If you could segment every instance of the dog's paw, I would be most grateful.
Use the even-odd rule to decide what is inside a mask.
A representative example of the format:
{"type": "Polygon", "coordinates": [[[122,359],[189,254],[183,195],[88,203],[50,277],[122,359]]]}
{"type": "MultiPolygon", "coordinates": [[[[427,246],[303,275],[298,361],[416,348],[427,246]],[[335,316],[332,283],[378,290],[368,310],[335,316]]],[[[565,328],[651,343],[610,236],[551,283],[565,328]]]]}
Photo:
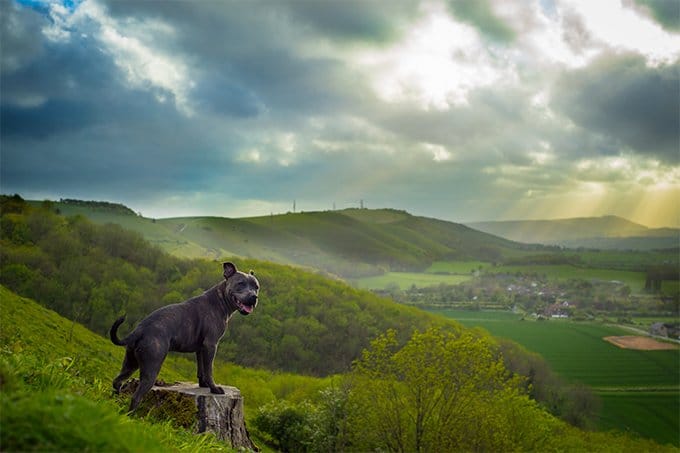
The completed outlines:
{"type": "Polygon", "coordinates": [[[217,386],[213,387],[211,387],[210,392],[214,394],[223,394],[226,392],[221,387],[217,386]]]}

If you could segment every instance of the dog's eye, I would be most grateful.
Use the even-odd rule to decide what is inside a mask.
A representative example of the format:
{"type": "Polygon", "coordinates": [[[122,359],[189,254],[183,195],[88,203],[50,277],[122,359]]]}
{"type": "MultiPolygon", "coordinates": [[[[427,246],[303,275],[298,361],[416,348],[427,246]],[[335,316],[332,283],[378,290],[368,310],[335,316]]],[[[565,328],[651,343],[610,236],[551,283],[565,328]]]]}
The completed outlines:
{"type": "Polygon", "coordinates": [[[241,290],[245,287],[244,283],[241,282],[241,283],[236,284],[236,288],[237,290],[241,290]]]}

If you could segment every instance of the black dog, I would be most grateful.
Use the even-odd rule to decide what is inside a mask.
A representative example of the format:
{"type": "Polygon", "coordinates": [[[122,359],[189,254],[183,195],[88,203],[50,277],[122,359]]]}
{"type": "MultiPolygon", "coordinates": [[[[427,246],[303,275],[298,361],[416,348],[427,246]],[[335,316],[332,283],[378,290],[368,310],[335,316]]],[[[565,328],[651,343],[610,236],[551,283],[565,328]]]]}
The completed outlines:
{"type": "Polygon", "coordinates": [[[212,394],[223,394],[224,390],[214,383],[212,374],[214,358],[218,342],[225,332],[228,320],[236,310],[245,315],[251,314],[258,301],[259,283],[252,273],[248,274],[238,271],[233,263],[223,263],[224,280],[202,294],[184,302],[163,307],[153,312],[139,323],[133,332],[120,341],[117,336],[117,329],[124,320],[125,316],[116,320],[110,330],[110,338],[115,345],[126,346],[126,353],[120,374],[113,380],[113,388],[117,394],[120,390],[123,382],[138,368],[140,369],[140,383],[132,398],[129,411],[135,411],[143,396],[152,388],[168,351],[189,352],[196,352],[198,382],[200,387],[209,387],[212,394]]]}

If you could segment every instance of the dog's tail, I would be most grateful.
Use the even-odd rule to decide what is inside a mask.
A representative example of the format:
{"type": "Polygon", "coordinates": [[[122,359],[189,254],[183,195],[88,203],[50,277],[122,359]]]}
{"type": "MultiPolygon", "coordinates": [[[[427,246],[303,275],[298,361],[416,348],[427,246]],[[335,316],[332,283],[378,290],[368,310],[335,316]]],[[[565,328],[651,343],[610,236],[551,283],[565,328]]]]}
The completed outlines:
{"type": "Polygon", "coordinates": [[[113,324],[110,330],[110,338],[113,344],[120,346],[125,346],[126,344],[118,338],[117,334],[117,330],[119,326],[123,323],[126,317],[126,315],[122,315],[124,316],[119,317],[113,324]]]}

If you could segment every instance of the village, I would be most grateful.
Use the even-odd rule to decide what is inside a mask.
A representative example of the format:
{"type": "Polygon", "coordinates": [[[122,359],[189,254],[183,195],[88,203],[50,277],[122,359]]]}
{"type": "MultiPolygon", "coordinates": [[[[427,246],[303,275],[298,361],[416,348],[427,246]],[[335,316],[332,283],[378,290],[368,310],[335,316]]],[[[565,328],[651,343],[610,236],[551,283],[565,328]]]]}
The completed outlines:
{"type": "Polygon", "coordinates": [[[457,285],[442,284],[429,287],[412,286],[404,291],[393,287],[375,292],[405,304],[434,309],[444,308],[474,310],[496,310],[511,311],[525,318],[542,321],[553,319],[569,319],[575,321],[601,320],[641,327],[652,335],[680,339],[680,326],[675,322],[667,321],[675,316],[677,302],[656,294],[633,294],[629,286],[619,281],[588,280],[580,279],[561,280],[549,279],[544,276],[530,273],[501,274],[483,273],[468,281],[457,285]],[[645,323],[638,322],[635,318],[645,318],[645,323]],[[654,322],[655,316],[659,321],[654,322]]]}

